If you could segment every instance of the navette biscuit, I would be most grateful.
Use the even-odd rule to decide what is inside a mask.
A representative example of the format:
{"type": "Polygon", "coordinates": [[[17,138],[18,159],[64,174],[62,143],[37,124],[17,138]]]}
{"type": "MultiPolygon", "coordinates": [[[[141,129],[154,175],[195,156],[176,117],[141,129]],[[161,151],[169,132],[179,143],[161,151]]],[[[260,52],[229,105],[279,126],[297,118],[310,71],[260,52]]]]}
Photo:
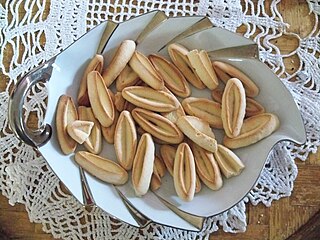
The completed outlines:
{"type": "Polygon", "coordinates": [[[194,142],[205,149],[211,152],[215,152],[217,149],[217,142],[215,138],[215,136],[210,127],[208,122],[205,121],[199,118],[192,116],[181,116],[176,123],[180,130],[189,138],[194,142]]]}
{"type": "Polygon", "coordinates": [[[183,46],[179,44],[173,43],[168,46],[168,52],[170,57],[172,61],[177,67],[189,82],[195,87],[199,89],[203,89],[206,87],[202,81],[199,78],[193,71],[189,60],[187,56],[189,50],[187,49],[183,46]]]}
{"type": "Polygon", "coordinates": [[[133,71],[131,67],[127,64],[124,69],[123,69],[119,75],[116,80],[116,87],[117,91],[121,92],[125,87],[132,86],[136,84],[140,79],[136,72],[133,71]]]}
{"type": "Polygon", "coordinates": [[[90,121],[94,123],[94,125],[91,130],[91,132],[89,136],[85,141],[84,143],[84,147],[90,152],[94,154],[98,154],[101,152],[102,148],[101,126],[99,122],[95,117],[91,108],[83,106],[79,106],[78,108],[79,120],[88,121],[90,121]]]}
{"type": "Polygon", "coordinates": [[[131,58],[134,53],[136,48],[136,43],[132,40],[124,40],[120,45],[107,68],[103,71],[102,75],[105,84],[108,88],[119,75],[125,67],[131,58]]]}
{"type": "Polygon", "coordinates": [[[223,93],[222,100],[221,116],[224,130],[227,136],[231,138],[238,136],[240,132],[243,122],[245,116],[246,102],[246,98],[244,89],[241,81],[235,78],[231,78],[233,79],[228,80],[227,84],[223,93]]]}
{"type": "Polygon", "coordinates": [[[167,60],[163,57],[155,54],[151,54],[150,56],[149,54],[149,59],[157,71],[164,81],[166,86],[176,95],[182,97],[186,97],[190,96],[191,92],[191,90],[187,81],[184,76],[176,66],[167,60]]]}
{"type": "Polygon", "coordinates": [[[85,170],[92,175],[105,182],[117,185],[121,185],[126,183],[128,179],[128,175],[126,171],[118,164],[110,160],[88,152],[84,151],[80,151],[75,154],[75,159],[76,163],[82,167],[85,170]]]}
{"type": "Polygon", "coordinates": [[[162,78],[160,77],[150,61],[147,57],[140,52],[136,51],[135,51],[129,63],[130,67],[135,71],[142,81],[143,81],[151,87],[156,90],[162,90],[164,86],[164,82],[162,78]]]}
{"type": "Polygon", "coordinates": [[[122,95],[126,100],[139,107],[149,110],[159,112],[169,112],[174,110],[178,108],[178,105],[174,97],[168,93],[164,91],[158,91],[153,89],[149,87],[139,86],[133,86],[131,87],[127,87],[122,90],[122,95]]]}
{"type": "Polygon", "coordinates": [[[184,137],[184,136],[177,126],[169,120],[159,114],[144,109],[138,108],[136,108],[132,111],[132,115],[134,119],[139,125],[142,128],[147,132],[159,139],[168,143],[175,144],[181,143],[184,137]]]}
{"type": "Polygon", "coordinates": [[[222,71],[226,73],[232,77],[230,78],[237,78],[242,82],[245,89],[246,95],[250,97],[254,97],[258,95],[259,93],[259,89],[257,85],[246,75],[238,69],[230,64],[218,61],[215,61],[212,63],[215,69],[219,68],[222,71]]]}
{"type": "Polygon", "coordinates": [[[62,151],[65,155],[67,155],[75,151],[76,147],[77,147],[77,143],[73,138],[68,135],[67,130],[67,126],[71,123],[77,120],[78,120],[78,114],[73,101],[71,97],[66,95],[61,95],[58,101],[56,113],[56,130],[58,142],[62,151]]]}
{"type": "Polygon", "coordinates": [[[221,188],[223,184],[223,182],[220,171],[219,167],[214,157],[213,153],[207,151],[196,144],[192,142],[191,147],[195,159],[196,167],[196,171],[198,175],[204,184],[208,187],[213,190],[217,190],[221,188]]]}
{"type": "Polygon", "coordinates": [[[215,89],[219,84],[218,79],[212,65],[210,60],[206,52],[207,51],[201,50],[200,52],[196,49],[193,50],[189,52],[188,52],[187,56],[191,66],[194,72],[204,84],[207,87],[211,90],[215,89]]]}
{"type": "Polygon", "coordinates": [[[97,119],[103,127],[108,127],[113,123],[114,117],[114,106],[109,92],[99,72],[95,71],[93,71],[88,74],[87,83],[87,85],[88,93],[93,113],[97,119]]]}
{"type": "MultiPolygon", "coordinates": [[[[263,113],[265,112],[265,110],[263,106],[258,102],[252,98],[248,97],[246,97],[246,101],[245,116],[248,117],[263,113]]],[[[223,89],[214,89],[216,90],[212,90],[211,95],[214,101],[219,102],[217,103],[222,103],[222,101],[223,89]]]]}
{"type": "Polygon", "coordinates": [[[131,170],[133,161],[136,150],[137,142],[137,134],[135,124],[129,111],[122,111],[119,116],[118,121],[116,125],[114,136],[114,146],[116,154],[118,161],[123,168],[127,170],[131,170]]]}
{"type": "Polygon", "coordinates": [[[174,163],[173,175],[174,185],[176,191],[179,198],[185,201],[190,201],[194,198],[196,183],[196,173],[195,166],[194,157],[190,148],[188,144],[182,142],[178,147],[176,153],[174,163]]]}
{"type": "Polygon", "coordinates": [[[154,160],[155,154],[155,148],[154,143],[150,134],[146,133],[141,136],[141,137],[139,142],[137,148],[133,163],[132,174],[132,181],[133,187],[137,196],[141,196],[146,194],[149,188],[150,183],[153,171],[154,160]]]}
{"type": "Polygon", "coordinates": [[[182,105],[186,113],[192,116],[195,116],[206,121],[211,125],[209,126],[216,128],[223,129],[223,126],[221,116],[221,104],[218,103],[205,98],[201,98],[189,97],[190,98],[186,98],[182,101],[182,105]]]}
{"type": "Polygon", "coordinates": [[[248,146],[257,142],[270,135],[278,129],[280,123],[278,118],[275,114],[269,113],[263,113],[248,118],[244,120],[240,133],[237,137],[233,138],[228,138],[230,137],[225,136],[223,140],[223,144],[227,147],[233,149],[248,146]]]}
{"type": "Polygon", "coordinates": [[[99,73],[103,73],[102,72],[104,61],[104,59],[102,55],[98,54],[96,54],[90,61],[85,70],[83,74],[83,76],[80,82],[78,93],[77,101],[79,106],[85,106],[89,107],[90,106],[89,95],[88,97],[87,86],[87,75],[92,71],[98,71],[99,73]]]}
{"type": "Polygon", "coordinates": [[[221,171],[226,178],[228,178],[239,175],[244,168],[245,167],[241,160],[240,160],[236,154],[226,147],[222,145],[218,144],[218,149],[214,154],[216,161],[217,161],[221,171]]]}
{"type": "Polygon", "coordinates": [[[90,121],[77,120],[67,125],[67,132],[72,139],[74,139],[77,143],[82,144],[84,143],[86,139],[90,136],[91,131],[94,124],[94,123],[90,121]]]}

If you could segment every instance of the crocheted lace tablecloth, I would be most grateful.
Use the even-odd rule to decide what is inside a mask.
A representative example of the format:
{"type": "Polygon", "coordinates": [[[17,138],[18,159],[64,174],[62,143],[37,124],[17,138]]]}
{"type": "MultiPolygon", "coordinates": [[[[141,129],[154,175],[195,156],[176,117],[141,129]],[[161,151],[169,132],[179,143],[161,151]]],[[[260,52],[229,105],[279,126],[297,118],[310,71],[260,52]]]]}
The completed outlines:
{"type": "MultiPolygon", "coordinates": [[[[249,202],[255,205],[261,202],[267,206],[271,205],[272,201],[286,196],[290,196],[297,173],[297,169],[294,159],[305,160],[310,152],[315,152],[320,144],[320,61],[319,32],[317,28],[320,5],[318,0],[308,0],[310,14],[314,14],[315,22],[313,30],[304,38],[290,32],[289,24],[284,21],[278,8],[280,0],[267,1],[268,8],[264,0],[244,0],[241,5],[240,0],[180,0],[156,1],[146,0],[128,1],[124,0],[84,1],[51,0],[51,2],[38,0],[12,0],[0,5],[0,57],[1,81],[7,80],[6,88],[0,95],[0,190],[9,200],[10,204],[21,203],[25,205],[31,221],[42,223],[44,231],[52,233],[56,237],[67,239],[124,239],[133,238],[146,239],[193,239],[200,237],[207,239],[210,233],[220,228],[228,232],[240,232],[246,230],[246,213],[245,203],[249,202]],[[169,16],[184,15],[206,15],[217,26],[233,31],[243,25],[247,28],[244,37],[252,38],[259,46],[261,61],[265,62],[281,79],[292,94],[303,115],[308,141],[301,147],[288,142],[282,142],[276,145],[268,157],[265,167],[256,185],[243,201],[221,215],[206,219],[203,229],[199,234],[152,224],[142,230],[117,221],[97,208],[85,210],[74,197],[64,193],[59,181],[55,174],[49,170],[45,161],[33,148],[22,143],[12,134],[8,126],[7,109],[10,90],[20,77],[36,66],[60,52],[76,40],[87,31],[106,19],[121,21],[155,9],[161,9],[169,16]],[[299,44],[292,52],[284,54],[272,41],[284,35],[299,39],[299,44]],[[300,62],[299,69],[293,73],[287,73],[283,60],[296,55],[300,62]],[[14,56],[10,59],[5,58],[10,52],[14,56]]],[[[25,115],[28,116],[35,109],[40,122],[44,115],[46,93],[45,86],[40,84],[33,87],[31,91],[32,97],[25,99],[25,115]]]]}

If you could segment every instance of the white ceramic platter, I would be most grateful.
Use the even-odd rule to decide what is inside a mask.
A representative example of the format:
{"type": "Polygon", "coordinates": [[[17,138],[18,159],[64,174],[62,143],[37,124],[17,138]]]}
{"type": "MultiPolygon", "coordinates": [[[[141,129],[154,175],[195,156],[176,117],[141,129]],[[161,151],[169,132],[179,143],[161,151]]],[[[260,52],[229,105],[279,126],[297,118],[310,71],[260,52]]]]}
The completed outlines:
{"type": "MultiPolygon", "coordinates": [[[[121,220],[135,226],[143,226],[150,222],[155,222],[174,227],[196,231],[200,229],[204,218],[222,213],[236,204],[247,195],[256,182],[263,167],[269,152],[276,143],[282,140],[288,140],[300,143],[305,142],[305,131],[301,117],[293,98],[285,87],[269,68],[247,52],[231,51],[227,48],[236,47],[240,49],[255,46],[253,42],[238,35],[213,26],[208,19],[201,17],[188,17],[166,18],[162,12],[152,12],[118,24],[104,22],[86,34],[65,50],[55,58],[54,67],[48,86],[49,90],[48,105],[45,120],[55,130],[55,110],[59,96],[63,94],[69,95],[76,99],[79,83],[85,68],[89,61],[99,49],[103,49],[106,64],[108,64],[120,42],[126,39],[136,40],[138,50],[146,54],[156,53],[160,50],[160,54],[168,57],[166,46],[169,41],[176,41],[190,49],[198,48],[209,51],[212,58],[229,63],[247,74],[260,88],[260,93],[256,99],[265,107],[267,112],[275,113],[280,119],[280,128],[269,137],[253,145],[235,151],[246,166],[241,175],[228,179],[224,179],[223,187],[217,191],[213,191],[202,185],[202,189],[191,202],[185,202],[179,199],[175,192],[171,175],[167,173],[159,190],[154,193],[150,191],[141,198],[134,195],[130,179],[127,184],[116,188],[109,184],[104,183],[85,173],[87,181],[96,205],[108,213],[121,220]]],[[[55,131],[53,131],[50,141],[38,148],[52,169],[75,197],[83,204],[82,185],[78,167],[73,160],[73,155],[68,156],[62,155],[58,145],[55,131]]],[[[113,147],[105,142],[101,155],[114,160],[116,159],[113,147]]],[[[197,90],[192,87],[192,95],[210,98],[209,90],[197,90]]],[[[220,131],[213,130],[219,139],[223,135],[220,131]]]]}

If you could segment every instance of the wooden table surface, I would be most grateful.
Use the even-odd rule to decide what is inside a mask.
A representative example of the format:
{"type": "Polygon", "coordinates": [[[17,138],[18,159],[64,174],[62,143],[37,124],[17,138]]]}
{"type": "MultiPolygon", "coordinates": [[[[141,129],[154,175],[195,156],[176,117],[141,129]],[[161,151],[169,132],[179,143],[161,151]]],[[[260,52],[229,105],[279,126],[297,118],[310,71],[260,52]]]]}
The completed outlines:
{"type": "MultiPolygon", "coordinates": [[[[320,214],[316,214],[320,211],[320,189],[318,186],[320,178],[320,148],[316,154],[311,154],[305,162],[297,161],[299,172],[298,176],[294,184],[294,190],[291,196],[273,202],[271,207],[268,208],[261,204],[257,206],[247,205],[247,218],[248,224],[247,231],[236,235],[225,233],[221,230],[212,234],[211,239],[286,239],[296,232],[296,234],[289,239],[316,239],[316,235],[320,239],[320,228],[320,214]],[[305,235],[309,233],[310,231],[312,235],[305,235]],[[302,228],[300,227],[309,222],[302,228]]],[[[18,204],[14,206],[10,206],[7,199],[0,194],[0,239],[53,239],[52,235],[43,233],[41,224],[30,223],[24,205],[18,204]]],[[[289,31],[295,33],[305,36],[309,33],[314,24],[314,18],[313,14],[309,14],[309,10],[304,0],[284,0],[279,3],[280,10],[285,21],[291,25],[289,31]]],[[[275,42],[282,50],[288,52],[296,47],[296,41],[287,37],[281,37],[275,42]]],[[[286,67],[288,71],[295,71],[298,63],[297,58],[294,56],[285,60],[286,67]]],[[[1,75],[0,92],[4,89],[5,84],[1,75]]],[[[238,32],[243,32],[244,28],[240,28],[238,32]]],[[[9,60],[11,56],[6,56],[9,60]]]]}

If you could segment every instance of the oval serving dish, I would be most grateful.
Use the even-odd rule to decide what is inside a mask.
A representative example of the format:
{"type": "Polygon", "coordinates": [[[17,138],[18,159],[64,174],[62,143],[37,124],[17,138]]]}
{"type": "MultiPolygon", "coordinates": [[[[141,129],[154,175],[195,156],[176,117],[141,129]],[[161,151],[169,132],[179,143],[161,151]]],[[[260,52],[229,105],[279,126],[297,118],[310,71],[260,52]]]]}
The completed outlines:
{"type": "MultiPolygon", "coordinates": [[[[168,18],[161,12],[151,12],[118,24],[108,21],[102,23],[87,33],[61,53],[39,67],[33,70],[19,81],[11,97],[9,107],[9,117],[11,126],[16,135],[23,141],[39,150],[51,168],[74,196],[84,205],[94,204],[109,214],[125,222],[138,227],[142,227],[153,222],[173,227],[195,231],[201,230],[205,217],[213,216],[226,211],[244,198],[252,188],[258,179],[270,151],[275,144],[282,140],[288,140],[300,144],[305,141],[305,129],[298,109],[290,93],[276,75],[264,64],[259,61],[257,45],[250,40],[229,31],[213,26],[209,19],[197,16],[168,18]],[[66,94],[76,99],[78,88],[83,72],[91,58],[97,53],[103,54],[105,58],[105,64],[109,64],[118,45],[125,39],[135,40],[138,50],[146,55],[153,53],[158,53],[168,58],[167,47],[169,43],[177,42],[185,46],[189,49],[205,49],[212,60],[218,60],[233,65],[252,79],[260,87],[260,92],[256,99],[265,107],[267,112],[275,113],[280,118],[280,127],[270,136],[255,144],[234,151],[243,162],[246,167],[239,176],[224,180],[223,187],[217,191],[213,191],[204,186],[191,202],[185,202],[179,199],[174,188],[172,177],[167,173],[163,179],[160,189],[154,192],[150,191],[142,197],[135,196],[131,181],[122,186],[117,187],[102,182],[83,171],[75,164],[73,155],[66,156],[62,154],[58,145],[55,130],[55,111],[59,95],[66,94]],[[28,88],[40,80],[48,80],[49,97],[45,120],[48,124],[37,132],[30,131],[22,122],[22,104],[28,88]]],[[[102,151],[100,155],[115,160],[116,158],[113,146],[104,142],[102,151]]],[[[210,91],[192,88],[192,96],[210,98],[210,91]]],[[[214,130],[218,140],[222,138],[223,132],[214,130]]]]}

